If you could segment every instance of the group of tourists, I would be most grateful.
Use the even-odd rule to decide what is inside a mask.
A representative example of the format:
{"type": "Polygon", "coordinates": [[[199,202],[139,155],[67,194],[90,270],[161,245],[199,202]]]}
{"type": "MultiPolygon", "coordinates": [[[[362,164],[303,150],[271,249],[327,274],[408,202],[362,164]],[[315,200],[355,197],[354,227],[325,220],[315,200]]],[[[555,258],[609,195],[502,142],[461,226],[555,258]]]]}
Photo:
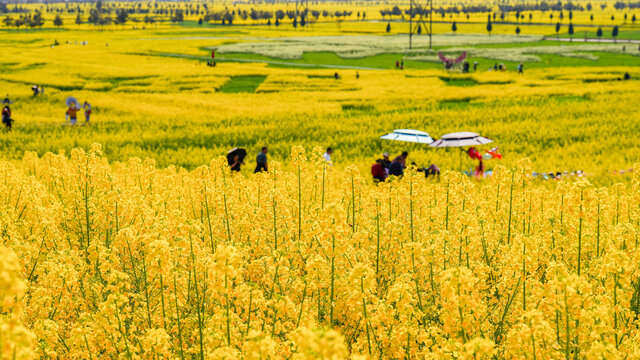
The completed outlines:
{"type": "Polygon", "coordinates": [[[85,121],[85,125],[90,125],[90,120],[92,109],[91,104],[86,100],[82,106],[76,103],[71,103],[66,112],[65,115],[66,120],[72,125],[76,125],[77,123],[78,112],[84,109],[85,121]]]}
{"type": "Polygon", "coordinates": [[[33,85],[31,88],[33,95],[33,97],[37,97],[39,95],[44,95],[44,87],[36,85],[33,85]]]}
{"type": "MultiPolygon", "coordinates": [[[[74,101],[68,102],[68,108],[65,113],[65,118],[69,125],[76,125],[80,113],[84,112],[85,121],[84,124],[89,126],[92,112],[92,105],[86,100],[81,106],[74,98],[74,101]]],[[[2,123],[5,127],[5,131],[11,131],[15,121],[13,118],[10,105],[14,103],[10,100],[8,93],[2,102],[2,123]]],[[[44,88],[37,85],[32,85],[33,97],[44,94],[44,88]]]]}
{"type": "MultiPolygon", "coordinates": [[[[383,153],[382,158],[377,159],[371,168],[371,174],[375,183],[384,182],[391,176],[402,177],[407,166],[408,151],[405,151],[390,161],[390,154],[387,152],[383,153]]],[[[440,175],[440,170],[438,166],[432,163],[428,168],[419,168],[415,163],[411,163],[419,172],[423,172],[426,177],[440,175]]]]}

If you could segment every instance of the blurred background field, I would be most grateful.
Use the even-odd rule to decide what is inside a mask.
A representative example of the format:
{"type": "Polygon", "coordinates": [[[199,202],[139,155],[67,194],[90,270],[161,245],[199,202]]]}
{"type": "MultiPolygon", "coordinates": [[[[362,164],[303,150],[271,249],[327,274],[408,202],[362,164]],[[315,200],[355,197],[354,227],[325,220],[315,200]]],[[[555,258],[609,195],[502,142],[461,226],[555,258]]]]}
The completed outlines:
{"type": "MultiPolygon", "coordinates": [[[[640,153],[637,140],[640,50],[637,7],[611,2],[563,4],[560,10],[527,10],[505,5],[486,5],[486,11],[464,12],[479,4],[434,4],[433,46],[430,50],[426,28],[413,35],[412,49],[408,49],[409,3],[322,3],[300,4],[295,17],[296,3],[255,4],[251,3],[109,3],[93,4],[6,5],[7,11],[0,35],[5,55],[0,61],[0,93],[9,95],[16,124],[12,134],[0,133],[1,157],[18,160],[28,150],[41,154],[101,143],[110,161],[124,161],[131,157],[153,157],[160,166],[177,165],[192,169],[237,146],[246,147],[252,158],[262,145],[270,146],[272,159],[287,160],[291,145],[335,147],[334,161],[339,168],[355,162],[364,173],[383,151],[396,153],[406,149],[419,165],[437,164],[444,169],[460,169],[459,153],[410,144],[383,142],[377,137],[397,128],[417,128],[437,137],[451,131],[474,131],[493,139],[506,157],[500,162],[508,167],[529,156],[536,172],[585,170],[596,182],[610,183],[625,178],[610,173],[631,168],[640,153]],[[64,127],[65,98],[72,95],[94,105],[91,127],[64,127]],[[451,57],[466,51],[470,62],[478,62],[478,69],[468,74],[444,71],[436,52],[441,51],[451,57]],[[41,16],[43,25],[15,27],[16,19],[41,16]],[[44,94],[33,98],[30,88],[34,84],[45,88],[44,94]],[[506,66],[506,72],[487,71],[499,62],[506,66]],[[216,67],[205,66],[214,50],[216,67]],[[521,61],[525,67],[524,75],[514,71],[521,61]],[[619,81],[626,72],[632,80],[619,81]],[[285,14],[276,27],[279,11],[285,14]],[[61,18],[62,25],[54,25],[55,17],[61,18]],[[489,18],[492,24],[491,32],[486,31],[489,18]],[[404,70],[394,67],[402,62],[404,70]]],[[[415,14],[411,24],[420,23],[429,17],[415,14]]],[[[474,162],[464,160],[461,167],[469,169],[474,162]]]]}

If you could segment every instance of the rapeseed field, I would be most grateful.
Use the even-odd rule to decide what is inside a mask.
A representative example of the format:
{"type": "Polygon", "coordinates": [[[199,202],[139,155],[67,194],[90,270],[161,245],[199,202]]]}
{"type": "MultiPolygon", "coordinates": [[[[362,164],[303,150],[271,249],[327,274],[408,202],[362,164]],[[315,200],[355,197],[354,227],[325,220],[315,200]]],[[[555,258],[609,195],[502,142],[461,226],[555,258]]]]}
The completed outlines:
{"type": "Polygon", "coordinates": [[[620,39],[637,37],[633,9],[618,10],[611,0],[576,13],[532,11],[515,21],[512,11],[501,22],[501,4],[491,5],[489,13],[447,13],[434,24],[433,50],[423,32],[408,49],[407,18],[387,13],[390,3],[309,3],[309,10],[329,13],[294,28],[288,19],[277,26],[242,16],[244,11],[295,11],[295,3],[105,3],[104,17],[126,8],[132,16],[127,23],[88,24],[86,18],[97,4],[25,4],[13,17],[39,10],[46,20],[43,28],[6,27],[1,31],[0,94],[11,107],[14,128],[0,133],[0,359],[640,359],[640,277],[638,239],[640,228],[640,127],[638,46],[634,43],[565,41],[568,16],[575,24],[575,34],[593,37],[597,27],[621,26],[620,39]],[[497,147],[503,158],[484,161],[488,176],[466,176],[478,164],[463,151],[379,139],[395,129],[419,129],[436,138],[448,133],[470,130],[494,140],[478,150],[497,147]],[[404,175],[373,184],[370,166],[387,151],[393,156],[409,151],[404,175]],[[69,96],[91,104],[91,123],[71,125],[64,119],[69,96]],[[446,71],[438,60],[438,51],[453,57],[464,51],[476,69],[446,71]],[[239,172],[230,171],[226,152],[235,147],[247,149],[246,163],[239,172]],[[253,173],[254,159],[263,146],[268,146],[269,172],[253,173]],[[233,25],[199,19],[217,11],[236,13],[233,25]],[[428,177],[419,169],[436,163],[442,173],[428,177]],[[487,15],[497,17],[491,35],[486,30],[487,15]],[[554,31],[558,16],[563,16],[562,31],[554,31]],[[561,172],[560,181],[539,175],[561,172]],[[332,146],[331,163],[322,154],[332,146]],[[56,14],[64,23],[51,27],[56,14]],[[178,9],[186,16],[174,22],[178,9]]]}

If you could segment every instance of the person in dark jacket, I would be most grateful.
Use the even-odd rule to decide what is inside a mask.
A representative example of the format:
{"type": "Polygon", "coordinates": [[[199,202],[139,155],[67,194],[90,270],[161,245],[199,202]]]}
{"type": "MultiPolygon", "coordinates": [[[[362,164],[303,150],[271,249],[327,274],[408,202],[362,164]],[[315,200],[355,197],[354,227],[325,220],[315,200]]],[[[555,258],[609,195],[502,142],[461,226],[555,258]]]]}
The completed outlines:
{"type": "Polygon", "coordinates": [[[260,153],[258,154],[256,159],[257,165],[254,172],[257,173],[263,171],[265,172],[268,171],[267,162],[267,157],[266,155],[268,151],[268,149],[266,146],[262,148],[260,153]]]}
{"type": "Polygon", "coordinates": [[[389,175],[398,176],[398,177],[402,176],[404,171],[404,167],[402,165],[399,161],[393,161],[390,166],[389,171],[389,175]]]}

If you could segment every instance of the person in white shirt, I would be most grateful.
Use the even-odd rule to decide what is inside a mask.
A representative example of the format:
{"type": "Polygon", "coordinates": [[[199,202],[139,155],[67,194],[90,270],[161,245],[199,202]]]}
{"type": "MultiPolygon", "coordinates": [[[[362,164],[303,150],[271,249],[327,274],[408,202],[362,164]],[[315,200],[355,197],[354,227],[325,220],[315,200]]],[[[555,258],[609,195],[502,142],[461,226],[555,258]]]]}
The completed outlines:
{"type": "Polygon", "coordinates": [[[326,152],[323,156],[324,159],[327,163],[332,164],[331,155],[333,152],[333,151],[331,147],[329,147],[326,152]]]}

